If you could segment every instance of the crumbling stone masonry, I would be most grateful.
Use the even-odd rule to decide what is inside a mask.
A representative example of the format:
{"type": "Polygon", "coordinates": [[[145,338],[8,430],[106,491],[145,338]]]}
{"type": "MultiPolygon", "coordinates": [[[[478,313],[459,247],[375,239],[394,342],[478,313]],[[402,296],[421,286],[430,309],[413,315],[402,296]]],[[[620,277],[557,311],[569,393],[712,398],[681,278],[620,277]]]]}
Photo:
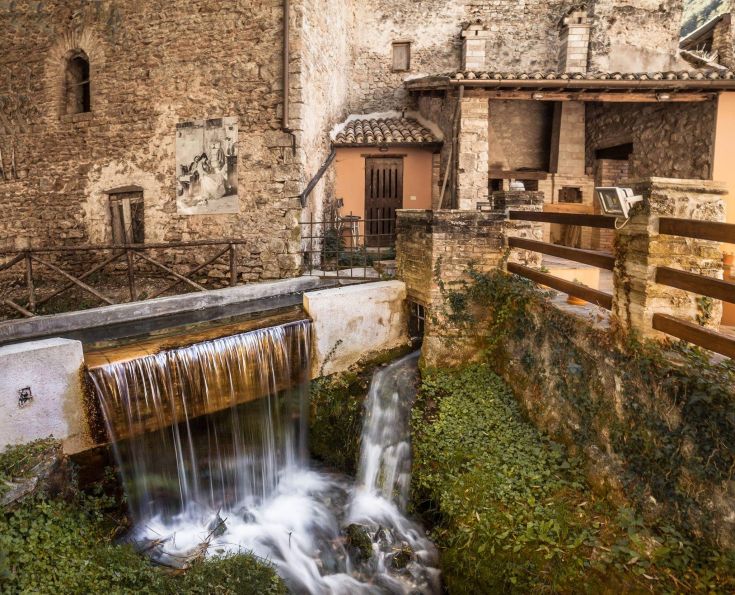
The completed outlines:
{"type": "Polygon", "coordinates": [[[629,224],[616,232],[614,285],[613,314],[623,329],[636,332],[645,337],[665,337],[652,329],[653,314],[668,314],[690,322],[699,323],[717,329],[722,313],[722,302],[712,299],[709,313],[705,313],[692,293],[655,283],[657,266],[666,266],[721,279],[723,272],[722,258],[718,243],[660,234],[658,230],[658,217],[672,217],[708,221],[724,221],[724,204],[722,198],[727,189],[717,182],[652,178],[634,184],[634,190],[645,198],[645,208],[643,212],[632,217],[629,224]]]}

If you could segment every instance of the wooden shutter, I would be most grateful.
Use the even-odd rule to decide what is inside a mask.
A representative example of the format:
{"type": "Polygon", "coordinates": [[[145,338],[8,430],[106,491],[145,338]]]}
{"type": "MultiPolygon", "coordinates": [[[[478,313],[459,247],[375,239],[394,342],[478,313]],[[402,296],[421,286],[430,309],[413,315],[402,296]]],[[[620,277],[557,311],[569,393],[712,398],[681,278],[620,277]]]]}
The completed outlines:
{"type": "Polygon", "coordinates": [[[403,158],[366,158],[365,206],[366,242],[367,246],[387,246],[392,243],[395,230],[396,210],[403,207],[403,158]]]}

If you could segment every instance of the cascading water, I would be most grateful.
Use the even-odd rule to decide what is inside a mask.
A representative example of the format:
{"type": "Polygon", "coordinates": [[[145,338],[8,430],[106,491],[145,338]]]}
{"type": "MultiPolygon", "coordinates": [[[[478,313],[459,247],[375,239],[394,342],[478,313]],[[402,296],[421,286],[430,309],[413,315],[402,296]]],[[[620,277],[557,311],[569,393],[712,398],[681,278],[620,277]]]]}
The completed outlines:
{"type": "Polygon", "coordinates": [[[417,356],[409,356],[375,373],[367,400],[358,485],[346,477],[310,469],[306,451],[308,404],[310,322],[302,321],[220,339],[91,370],[131,506],[134,526],[127,538],[159,563],[183,567],[194,558],[249,551],[272,562],[294,593],[435,593],[440,590],[436,551],[420,527],[403,515],[410,479],[410,450],[407,418],[416,389],[417,356]],[[368,552],[355,546],[355,534],[371,545],[368,552]]]}

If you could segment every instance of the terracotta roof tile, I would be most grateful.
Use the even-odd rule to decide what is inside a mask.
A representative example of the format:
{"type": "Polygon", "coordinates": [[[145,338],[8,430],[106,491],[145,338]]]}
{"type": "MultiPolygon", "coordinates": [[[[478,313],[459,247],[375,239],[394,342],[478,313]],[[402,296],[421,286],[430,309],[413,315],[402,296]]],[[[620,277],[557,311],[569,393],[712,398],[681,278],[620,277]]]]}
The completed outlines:
{"type": "Polygon", "coordinates": [[[637,80],[641,81],[654,80],[731,80],[735,79],[735,74],[730,71],[723,71],[716,69],[711,70],[673,71],[646,73],[621,73],[617,72],[583,73],[569,73],[553,71],[523,73],[463,71],[444,75],[453,80],[506,80],[510,81],[515,80],[627,80],[632,81],[637,80]]]}
{"type": "Polygon", "coordinates": [[[334,140],[334,145],[379,145],[402,144],[423,144],[440,142],[430,130],[413,118],[403,117],[395,117],[391,118],[375,118],[353,119],[347,121],[336,134],[334,140]]]}

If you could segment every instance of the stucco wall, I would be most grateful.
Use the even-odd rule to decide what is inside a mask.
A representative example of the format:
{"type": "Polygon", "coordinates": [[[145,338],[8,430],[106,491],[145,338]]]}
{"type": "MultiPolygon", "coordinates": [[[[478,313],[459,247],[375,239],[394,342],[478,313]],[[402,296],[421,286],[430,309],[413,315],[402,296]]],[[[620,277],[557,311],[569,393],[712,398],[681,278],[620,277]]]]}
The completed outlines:
{"type": "MultiPolygon", "coordinates": [[[[735,169],[733,165],[733,156],[735,156],[735,93],[725,93],[719,96],[717,111],[717,123],[714,154],[713,179],[727,184],[728,194],[724,197],[726,213],[726,222],[735,224],[735,169]]],[[[723,324],[735,325],[735,304],[723,303],[723,324]]],[[[726,252],[735,252],[735,242],[731,244],[723,244],[722,249],[726,252]]],[[[735,274],[732,269],[726,273],[735,274]]]]}
{"type": "Polygon", "coordinates": [[[63,442],[64,450],[69,453],[79,452],[90,445],[84,405],[81,378],[83,362],[82,346],[81,342],[62,339],[45,340],[0,347],[0,451],[9,445],[22,444],[51,436],[63,442]],[[33,398],[21,407],[18,400],[18,390],[30,387],[33,398]]]}
{"type": "Polygon", "coordinates": [[[371,354],[405,345],[409,343],[406,304],[406,285],[399,281],[387,281],[318,291],[304,294],[304,307],[313,321],[312,331],[315,343],[312,358],[313,369],[312,377],[324,376],[347,370],[353,365],[371,354]]]}
{"type": "Polygon", "coordinates": [[[663,104],[592,103],[588,105],[587,120],[587,164],[590,168],[594,163],[595,150],[632,142],[634,147],[630,160],[630,177],[637,178],[652,176],[687,179],[712,179],[712,160],[716,111],[715,102],[663,104]]]}
{"type": "Polygon", "coordinates": [[[336,176],[335,197],[344,199],[344,206],[341,210],[342,214],[353,214],[365,217],[365,156],[378,157],[403,156],[403,209],[432,209],[432,174],[433,154],[432,150],[411,148],[396,148],[383,152],[379,152],[373,148],[342,148],[337,150],[335,165],[336,176]]]}

